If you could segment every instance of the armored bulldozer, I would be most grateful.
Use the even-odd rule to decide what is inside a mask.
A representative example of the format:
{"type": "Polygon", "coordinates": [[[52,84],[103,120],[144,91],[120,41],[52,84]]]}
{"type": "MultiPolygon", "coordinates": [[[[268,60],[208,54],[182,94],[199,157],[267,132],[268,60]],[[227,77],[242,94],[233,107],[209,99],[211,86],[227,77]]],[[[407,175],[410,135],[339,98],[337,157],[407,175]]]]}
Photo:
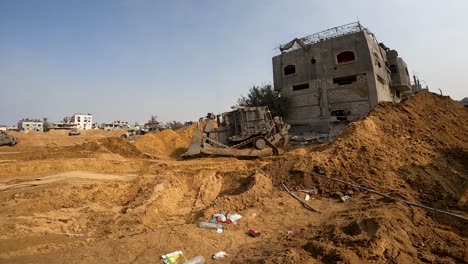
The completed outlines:
{"type": "Polygon", "coordinates": [[[274,155],[278,155],[279,152],[277,146],[282,142],[285,146],[289,141],[288,131],[291,126],[284,124],[281,117],[272,117],[268,107],[247,107],[235,106],[232,111],[217,115],[209,113],[206,118],[201,118],[193,134],[192,139],[187,151],[181,156],[186,157],[200,156],[200,154],[213,155],[243,157],[258,157],[274,155]]]}
{"type": "Polygon", "coordinates": [[[16,145],[17,141],[18,141],[16,137],[9,135],[3,132],[0,132],[0,146],[2,146],[7,145],[12,146],[16,145]]]}

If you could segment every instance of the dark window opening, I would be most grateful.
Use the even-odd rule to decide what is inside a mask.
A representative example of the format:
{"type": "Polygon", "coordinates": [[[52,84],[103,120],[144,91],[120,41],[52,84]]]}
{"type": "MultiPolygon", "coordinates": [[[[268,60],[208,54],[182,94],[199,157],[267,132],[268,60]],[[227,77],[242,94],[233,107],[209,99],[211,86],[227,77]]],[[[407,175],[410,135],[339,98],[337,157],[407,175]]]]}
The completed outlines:
{"type": "Polygon", "coordinates": [[[401,96],[400,91],[398,90],[396,90],[396,97],[400,98],[401,96]]]}
{"type": "Polygon", "coordinates": [[[302,84],[294,85],[292,89],[294,91],[306,89],[310,88],[309,87],[309,83],[306,83],[302,84]]]}
{"type": "Polygon", "coordinates": [[[294,74],[296,73],[295,66],[293,65],[288,65],[284,67],[284,74],[285,76],[294,74]]]}
{"type": "Polygon", "coordinates": [[[335,116],[337,120],[341,121],[345,121],[347,120],[347,116],[351,114],[352,113],[348,110],[344,110],[340,109],[341,110],[332,110],[331,112],[331,116],[335,116]]]}
{"type": "Polygon", "coordinates": [[[315,64],[316,63],[316,59],[314,58],[311,59],[311,64],[315,64]]]}
{"type": "Polygon", "coordinates": [[[408,77],[409,75],[409,73],[407,68],[405,66],[405,70],[408,77]]]}
{"type": "Polygon", "coordinates": [[[398,73],[396,65],[390,65],[389,70],[390,68],[391,73],[398,73]]]}
{"type": "Polygon", "coordinates": [[[380,83],[385,84],[386,82],[384,78],[383,78],[379,75],[377,75],[377,79],[380,83]]]}
{"type": "Polygon", "coordinates": [[[337,56],[337,63],[344,63],[348,62],[353,61],[355,60],[355,56],[354,52],[350,51],[346,51],[339,53],[337,56]]]}
{"type": "Polygon", "coordinates": [[[351,76],[342,77],[334,78],[332,83],[340,85],[345,85],[352,84],[352,83],[357,81],[356,75],[351,76]]]}

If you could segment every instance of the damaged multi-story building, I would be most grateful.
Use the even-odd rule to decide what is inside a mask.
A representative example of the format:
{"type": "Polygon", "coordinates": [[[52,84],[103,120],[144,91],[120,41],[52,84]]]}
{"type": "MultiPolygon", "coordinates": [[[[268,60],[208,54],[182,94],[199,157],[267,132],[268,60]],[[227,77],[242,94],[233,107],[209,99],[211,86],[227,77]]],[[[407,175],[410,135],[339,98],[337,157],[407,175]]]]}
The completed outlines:
{"type": "Polygon", "coordinates": [[[374,34],[357,22],[326,30],[300,39],[296,38],[288,43],[280,46],[281,53],[273,58],[274,89],[289,99],[290,105],[286,122],[292,125],[293,132],[304,132],[333,133],[340,130],[349,122],[363,117],[379,103],[384,101],[399,102],[401,98],[411,93],[411,85],[407,66],[403,59],[399,57],[397,51],[390,49],[383,44],[378,42],[374,34]]]}

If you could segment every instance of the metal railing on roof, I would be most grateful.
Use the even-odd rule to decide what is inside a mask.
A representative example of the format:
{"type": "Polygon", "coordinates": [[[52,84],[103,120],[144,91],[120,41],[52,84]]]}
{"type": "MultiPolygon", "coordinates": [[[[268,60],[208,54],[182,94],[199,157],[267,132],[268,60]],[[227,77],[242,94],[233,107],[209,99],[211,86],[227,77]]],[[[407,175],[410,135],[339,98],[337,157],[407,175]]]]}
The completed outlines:
{"type": "Polygon", "coordinates": [[[335,27],[298,39],[295,39],[285,44],[278,46],[281,52],[294,50],[304,46],[305,45],[310,45],[322,41],[354,33],[363,31],[371,35],[375,38],[373,33],[366,28],[361,25],[359,21],[335,27]]]}

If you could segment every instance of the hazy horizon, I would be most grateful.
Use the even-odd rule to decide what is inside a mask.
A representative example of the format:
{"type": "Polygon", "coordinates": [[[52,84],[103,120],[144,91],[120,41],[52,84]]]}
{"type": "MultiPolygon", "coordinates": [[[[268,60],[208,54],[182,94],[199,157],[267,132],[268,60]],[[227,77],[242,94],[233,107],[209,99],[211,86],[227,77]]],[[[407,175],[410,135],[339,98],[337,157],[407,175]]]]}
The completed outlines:
{"type": "Polygon", "coordinates": [[[272,57],[280,53],[276,47],[297,37],[301,37],[333,27],[359,20],[377,36],[378,41],[397,51],[407,64],[411,75],[415,73],[436,93],[440,87],[444,94],[458,100],[468,96],[464,64],[468,57],[464,51],[468,38],[466,33],[468,1],[413,1],[395,0],[375,5],[375,1],[365,0],[347,1],[170,1],[170,2],[117,0],[52,1],[0,0],[0,83],[2,99],[0,106],[0,125],[12,125],[22,118],[47,118],[51,121],[58,121],[77,112],[92,113],[96,123],[124,120],[143,123],[153,114],[158,116],[159,121],[193,121],[209,112],[227,112],[242,94],[246,94],[251,86],[272,82],[272,57]]]}

